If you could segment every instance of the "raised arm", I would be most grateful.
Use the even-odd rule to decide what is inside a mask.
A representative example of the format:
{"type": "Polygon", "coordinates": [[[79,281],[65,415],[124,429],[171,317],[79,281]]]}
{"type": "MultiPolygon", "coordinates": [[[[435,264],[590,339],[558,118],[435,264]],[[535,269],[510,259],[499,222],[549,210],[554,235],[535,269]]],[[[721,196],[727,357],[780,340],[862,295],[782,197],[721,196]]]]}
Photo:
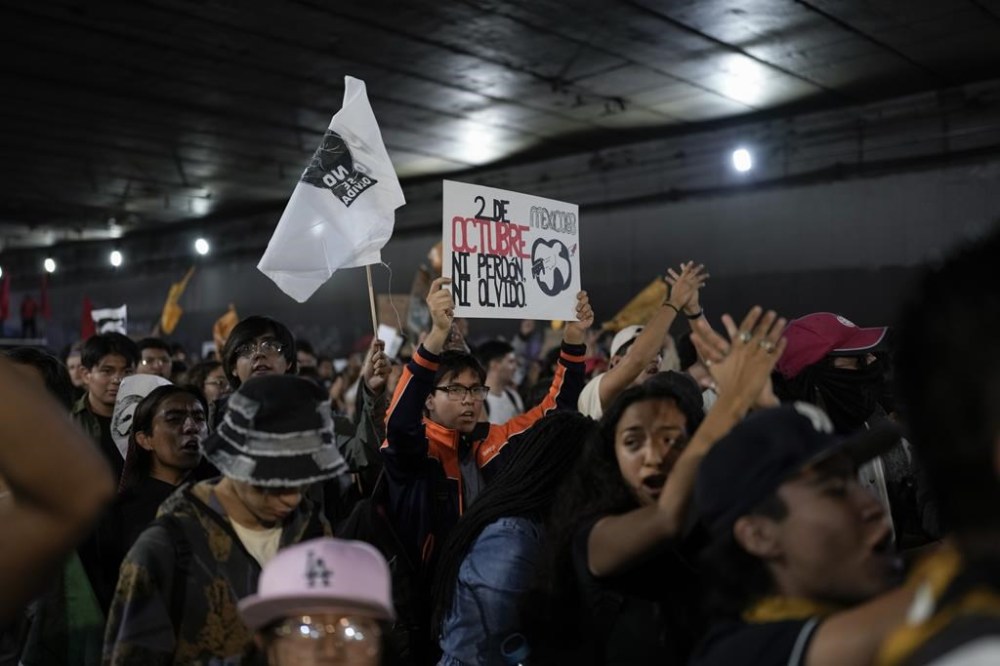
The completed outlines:
{"type": "Polygon", "coordinates": [[[584,340],[588,329],[594,324],[594,314],[586,291],[577,293],[576,320],[567,323],[564,331],[562,344],[555,374],[545,397],[539,404],[523,414],[518,415],[501,426],[505,431],[505,440],[524,431],[549,412],[556,409],[563,410],[576,411],[579,397],[585,382],[584,356],[585,352],[584,340]]]}
{"type": "MultiPolygon", "coordinates": [[[[681,311],[689,321],[694,328],[694,322],[699,320],[707,322],[704,316],[704,312],[701,306],[700,299],[701,288],[710,276],[706,273],[701,276],[701,283],[698,289],[694,290],[689,298],[682,307],[681,311]]],[[[671,295],[681,281],[685,270],[699,270],[703,267],[694,267],[694,262],[691,261],[680,264],[680,271],[668,267],[667,274],[664,279],[671,290],[671,295]]]]}
{"type": "Polygon", "coordinates": [[[6,360],[0,359],[0,476],[6,481],[13,498],[0,512],[0,613],[0,622],[5,621],[47,582],[69,552],[87,533],[101,509],[113,496],[115,488],[110,469],[90,439],[74,425],[66,411],[43,391],[17,373],[6,360]]]}
{"type": "Polygon", "coordinates": [[[338,446],[348,463],[352,473],[356,474],[363,492],[370,491],[382,468],[382,458],[379,454],[379,449],[385,437],[385,416],[387,400],[385,394],[386,381],[389,373],[389,363],[384,351],[384,342],[374,338],[363,363],[358,394],[358,405],[354,421],[350,430],[340,428],[340,424],[347,419],[336,421],[338,441],[338,446]]]}
{"type": "Polygon", "coordinates": [[[805,660],[806,666],[838,666],[842,664],[871,664],[878,653],[884,639],[895,629],[903,623],[915,596],[915,588],[908,584],[880,596],[869,602],[826,618],[819,626],[809,644],[805,660]]]}
{"type": "Polygon", "coordinates": [[[423,342],[423,347],[428,351],[436,355],[441,353],[449,336],[454,318],[454,312],[455,306],[451,290],[446,288],[453,280],[444,277],[433,280],[426,298],[432,321],[432,329],[423,342]]]}
{"type": "Polygon", "coordinates": [[[692,261],[682,265],[681,271],[676,278],[668,278],[668,296],[635,340],[625,356],[606,372],[599,383],[599,393],[602,410],[606,410],[618,395],[633,383],[640,374],[651,364],[662,349],[666,334],[678,315],[696,295],[709,276],[701,265],[695,266],[692,261]]]}
{"type": "Polygon", "coordinates": [[[444,287],[451,282],[449,278],[438,278],[431,285],[427,300],[432,319],[432,329],[405,368],[396,389],[389,407],[386,422],[386,440],[382,447],[387,469],[391,475],[404,470],[408,463],[421,460],[426,456],[427,442],[423,421],[423,411],[427,396],[433,388],[433,378],[438,366],[439,357],[449,334],[454,313],[454,304],[450,290],[444,287]]]}
{"type": "Polygon", "coordinates": [[[622,571],[664,542],[680,535],[686,509],[691,496],[700,462],[715,443],[742,419],[757,399],[786,344],[781,338],[786,322],[770,311],[762,316],[762,308],[754,307],[745,318],[725,358],[719,362],[720,397],[690,440],[671,471],[657,504],[640,508],[621,515],[608,516],[595,523],[588,540],[588,568],[594,576],[603,577],[622,571]]]}

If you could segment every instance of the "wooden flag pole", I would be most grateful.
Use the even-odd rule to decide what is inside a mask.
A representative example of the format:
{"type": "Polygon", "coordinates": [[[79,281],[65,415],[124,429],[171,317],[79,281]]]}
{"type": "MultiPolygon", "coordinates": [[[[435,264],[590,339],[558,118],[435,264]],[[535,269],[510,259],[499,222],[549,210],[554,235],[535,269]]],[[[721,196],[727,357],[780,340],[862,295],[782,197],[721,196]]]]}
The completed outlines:
{"type": "Polygon", "coordinates": [[[366,270],[369,296],[373,329],[373,335],[378,336],[378,327],[376,309],[376,305],[372,274],[371,265],[366,265],[366,270]]]}

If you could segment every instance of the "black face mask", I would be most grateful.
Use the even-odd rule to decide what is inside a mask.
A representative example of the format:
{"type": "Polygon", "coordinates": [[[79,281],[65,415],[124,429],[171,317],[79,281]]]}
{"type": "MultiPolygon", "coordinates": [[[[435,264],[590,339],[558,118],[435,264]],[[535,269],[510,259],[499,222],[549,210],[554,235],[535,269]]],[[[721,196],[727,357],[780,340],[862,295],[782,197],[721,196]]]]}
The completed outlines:
{"type": "Polygon", "coordinates": [[[818,399],[830,418],[837,432],[845,434],[858,430],[875,412],[882,389],[884,370],[882,363],[877,361],[869,365],[856,370],[837,368],[825,365],[817,368],[813,378],[818,399]]]}

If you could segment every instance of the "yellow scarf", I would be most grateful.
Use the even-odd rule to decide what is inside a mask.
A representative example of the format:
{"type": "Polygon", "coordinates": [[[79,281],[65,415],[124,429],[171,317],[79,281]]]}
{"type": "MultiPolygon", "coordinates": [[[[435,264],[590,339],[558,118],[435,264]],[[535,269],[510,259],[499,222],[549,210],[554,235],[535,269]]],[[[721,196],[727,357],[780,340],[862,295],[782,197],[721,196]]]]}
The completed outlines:
{"type": "Polygon", "coordinates": [[[809,599],[798,597],[773,596],[762,599],[743,613],[742,617],[745,622],[754,624],[806,619],[814,617],[823,617],[838,611],[840,607],[813,601],[809,599]]]}
{"type": "Polygon", "coordinates": [[[932,638],[962,616],[975,614],[988,615],[1000,615],[1000,598],[989,589],[974,589],[945,607],[939,607],[939,602],[949,586],[962,571],[963,563],[962,557],[953,545],[948,544],[927,556],[915,567],[907,583],[917,589],[917,599],[911,607],[911,615],[904,624],[889,634],[883,643],[874,663],[880,666],[893,666],[903,663],[932,638]],[[914,614],[914,608],[919,608],[922,612],[914,614]]]}

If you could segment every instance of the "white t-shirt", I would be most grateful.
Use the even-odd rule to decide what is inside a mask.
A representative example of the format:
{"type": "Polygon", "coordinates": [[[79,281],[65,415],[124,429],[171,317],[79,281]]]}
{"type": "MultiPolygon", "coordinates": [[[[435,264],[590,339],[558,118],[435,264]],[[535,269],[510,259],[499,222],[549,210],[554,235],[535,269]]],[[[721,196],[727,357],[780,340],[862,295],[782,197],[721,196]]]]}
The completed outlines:
{"type": "Polygon", "coordinates": [[[581,393],[578,400],[578,409],[580,413],[593,419],[598,420],[602,417],[603,413],[600,397],[600,382],[606,373],[601,373],[593,378],[586,384],[581,393]]]}
{"type": "Polygon", "coordinates": [[[502,425],[519,414],[523,413],[524,409],[523,403],[520,397],[516,392],[506,388],[501,395],[494,395],[492,392],[487,395],[488,415],[490,424],[502,425]]]}
{"type": "Polygon", "coordinates": [[[244,527],[230,519],[231,525],[245,548],[257,561],[263,567],[276,555],[279,545],[282,531],[281,526],[263,530],[255,530],[244,527]]]}

